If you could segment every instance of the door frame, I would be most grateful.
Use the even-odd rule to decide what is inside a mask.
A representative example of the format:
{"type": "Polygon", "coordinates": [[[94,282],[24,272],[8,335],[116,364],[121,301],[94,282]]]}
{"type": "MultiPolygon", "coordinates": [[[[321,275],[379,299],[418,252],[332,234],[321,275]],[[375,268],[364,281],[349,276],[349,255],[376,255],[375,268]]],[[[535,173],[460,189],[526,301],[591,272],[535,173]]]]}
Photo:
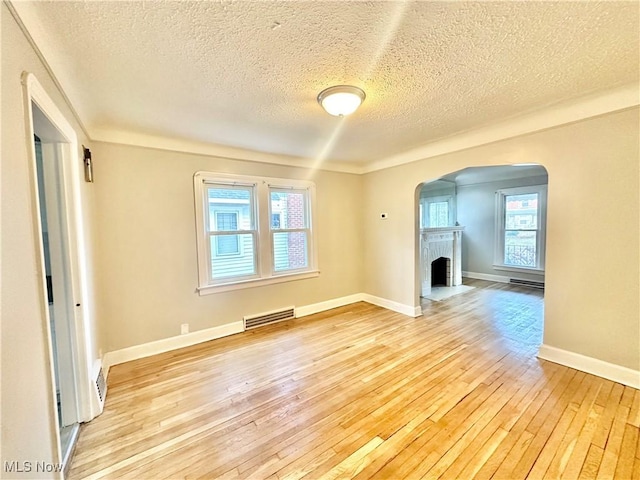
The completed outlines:
{"type": "Polygon", "coordinates": [[[90,312],[87,303],[88,299],[87,268],[85,253],[85,242],[82,221],[82,208],[80,190],[80,173],[81,165],[77,136],[73,128],[32,73],[24,72],[21,79],[24,93],[24,108],[26,120],[26,145],[29,158],[33,228],[35,235],[35,246],[36,261],[40,267],[38,272],[40,295],[40,306],[45,334],[47,338],[49,383],[50,391],[51,428],[55,433],[55,439],[58,461],[62,463],[64,454],[61,450],[51,332],[43,245],[36,156],[34,138],[35,130],[33,104],[42,113],[64,140],[53,144],[60,162],[62,208],[66,219],[62,234],[67,247],[66,258],[68,262],[70,295],[73,302],[69,318],[69,328],[71,332],[71,349],[73,357],[75,391],[78,423],[87,421],[96,416],[91,399],[92,390],[89,325],[90,312]]]}

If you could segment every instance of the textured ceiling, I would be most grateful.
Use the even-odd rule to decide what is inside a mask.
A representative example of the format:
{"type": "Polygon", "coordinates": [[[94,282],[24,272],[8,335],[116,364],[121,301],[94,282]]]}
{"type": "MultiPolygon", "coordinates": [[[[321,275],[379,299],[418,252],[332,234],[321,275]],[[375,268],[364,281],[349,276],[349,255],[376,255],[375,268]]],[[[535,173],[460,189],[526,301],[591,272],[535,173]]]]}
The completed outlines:
{"type": "Polygon", "coordinates": [[[639,2],[273,2],[161,2],[58,2],[31,2],[28,29],[38,30],[42,50],[91,136],[98,139],[110,132],[130,132],[190,140],[278,154],[363,163],[375,161],[473,128],[485,126],[565,100],[639,81],[639,2]],[[319,91],[334,84],[353,84],[366,90],[367,100],[353,116],[341,120],[326,114],[315,101],[319,91]]]}

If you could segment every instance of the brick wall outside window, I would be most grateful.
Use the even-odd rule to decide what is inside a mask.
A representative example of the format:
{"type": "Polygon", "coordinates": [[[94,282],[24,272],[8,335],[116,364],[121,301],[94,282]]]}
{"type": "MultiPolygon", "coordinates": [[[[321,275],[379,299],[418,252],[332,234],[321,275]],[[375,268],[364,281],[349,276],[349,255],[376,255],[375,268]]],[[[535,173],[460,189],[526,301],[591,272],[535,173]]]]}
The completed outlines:
{"type": "MultiPolygon", "coordinates": [[[[291,269],[306,267],[305,256],[305,234],[302,232],[289,234],[288,241],[288,249],[289,265],[291,269]]],[[[304,199],[303,195],[287,195],[287,202],[288,228],[305,228],[304,209],[304,199]]]]}

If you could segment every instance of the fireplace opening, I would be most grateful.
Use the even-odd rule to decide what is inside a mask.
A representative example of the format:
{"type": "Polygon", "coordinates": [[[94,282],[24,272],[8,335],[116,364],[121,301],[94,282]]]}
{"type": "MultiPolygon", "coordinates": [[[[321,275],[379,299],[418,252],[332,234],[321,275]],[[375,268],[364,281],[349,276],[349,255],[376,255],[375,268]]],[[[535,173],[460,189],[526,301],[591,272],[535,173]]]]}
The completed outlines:
{"type": "Polygon", "coordinates": [[[448,281],[450,269],[450,259],[441,257],[432,262],[431,267],[431,286],[449,286],[448,281]]]}

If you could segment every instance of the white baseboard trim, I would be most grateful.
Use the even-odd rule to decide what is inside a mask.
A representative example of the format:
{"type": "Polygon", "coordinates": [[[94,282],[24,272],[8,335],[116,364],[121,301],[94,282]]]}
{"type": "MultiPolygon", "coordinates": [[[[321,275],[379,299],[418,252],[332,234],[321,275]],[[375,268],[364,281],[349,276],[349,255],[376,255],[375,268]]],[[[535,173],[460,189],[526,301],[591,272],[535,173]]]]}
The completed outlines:
{"type": "Polygon", "coordinates": [[[244,326],[243,321],[239,321],[231,323],[160,340],[125,348],[107,353],[104,358],[104,370],[108,371],[111,366],[138,359],[194,345],[200,343],[234,334],[244,331],[244,326]]]}
{"type": "MultiPolygon", "coordinates": [[[[105,380],[108,376],[110,367],[119,364],[158,354],[239,333],[244,331],[243,321],[239,321],[211,328],[121,349],[109,352],[104,355],[102,362],[105,380]]],[[[360,293],[295,308],[295,317],[301,317],[362,301],[366,302],[413,317],[422,315],[421,307],[413,307],[364,293],[360,293]]]]}
{"type": "Polygon", "coordinates": [[[415,307],[403,304],[390,300],[368,294],[362,294],[362,300],[369,303],[406,315],[414,318],[422,315],[422,311],[420,306],[415,307]]]}
{"type": "Polygon", "coordinates": [[[467,278],[483,280],[491,281],[501,283],[509,283],[511,277],[504,276],[500,275],[488,274],[473,272],[462,271],[462,276],[467,278]]]}
{"type": "Polygon", "coordinates": [[[539,348],[538,358],[556,363],[617,382],[640,390],[640,371],[613,364],[597,359],[543,344],[539,348]]]}
{"type": "Polygon", "coordinates": [[[351,295],[304,306],[298,307],[295,308],[295,314],[296,318],[306,316],[347,305],[355,303],[363,300],[363,294],[359,293],[351,295]]]}

